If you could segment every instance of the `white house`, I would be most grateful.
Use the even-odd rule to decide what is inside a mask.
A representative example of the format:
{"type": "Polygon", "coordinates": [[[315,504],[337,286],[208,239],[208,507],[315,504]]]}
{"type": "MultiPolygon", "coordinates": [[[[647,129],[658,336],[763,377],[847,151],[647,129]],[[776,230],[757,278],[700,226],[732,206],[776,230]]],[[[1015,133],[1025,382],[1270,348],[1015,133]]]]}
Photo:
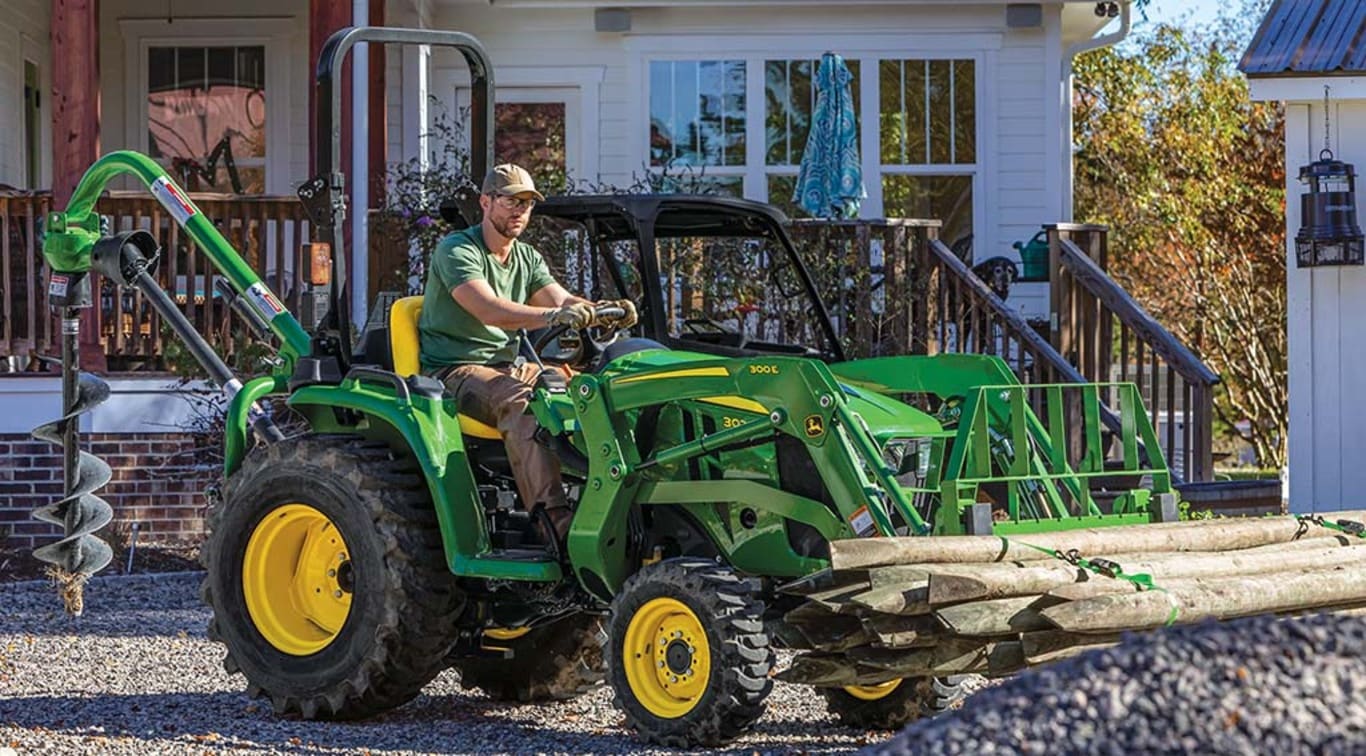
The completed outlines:
{"type": "Polygon", "coordinates": [[[1302,226],[1299,169],[1317,160],[1325,144],[1325,117],[1335,158],[1366,168],[1366,44],[1361,37],[1366,18],[1355,5],[1327,0],[1278,0],[1271,7],[1240,64],[1254,99],[1285,102],[1288,344],[1289,352],[1289,498],[1293,512],[1345,510],[1360,507],[1359,494],[1366,484],[1366,395],[1357,389],[1366,374],[1366,330],[1360,327],[1366,299],[1366,266],[1296,267],[1295,236],[1302,226]]]}
{"type": "MultiPolygon", "coordinates": [[[[0,15],[0,102],[14,104],[0,110],[0,182],[22,187],[62,187],[80,163],[53,168],[52,155],[69,156],[70,135],[99,140],[98,151],[130,148],[203,162],[220,137],[228,136],[246,191],[288,194],[309,177],[310,81],[315,52],[330,30],[358,19],[470,32],[483,42],[494,62],[500,102],[538,111],[563,138],[563,169],[576,179],[621,186],[668,164],[702,170],[719,189],[788,205],[810,115],[812,64],[827,49],[842,54],[855,74],[867,197],[863,217],[939,217],[948,243],[971,240],[977,258],[1015,254],[1010,243],[1030,238],[1042,223],[1070,220],[1070,59],[1079,51],[1114,41],[1127,31],[1128,4],[1088,0],[1036,3],[875,0],[848,2],[801,0],[640,0],[627,4],[581,0],[241,0],[226,5],[197,0],[103,0],[97,8],[67,0],[8,0],[17,12],[0,15]],[[74,127],[52,108],[83,94],[67,95],[91,63],[91,47],[98,50],[98,111],[74,127]],[[53,118],[63,135],[52,149],[53,118]],[[24,100],[25,82],[38,97],[24,100]]],[[[461,103],[464,78],[452,52],[410,52],[387,56],[387,124],[368,123],[368,131],[388,144],[366,156],[368,169],[421,151],[428,91],[450,109],[461,103]]],[[[1031,315],[1045,315],[1042,288],[1021,290],[1019,301],[1031,315]]]]}
{"type": "MultiPolygon", "coordinates": [[[[147,151],[179,175],[203,169],[202,188],[233,189],[224,167],[208,170],[217,147],[231,147],[242,193],[289,195],[311,176],[312,76],[319,48],[338,28],[366,23],[464,31],[480,38],[494,63],[500,125],[513,142],[561,144],[535,169],[593,183],[627,187],[646,172],[695,169],[720,190],[789,207],[811,110],[814,64],[826,50],[842,54],[853,72],[867,197],[862,216],[941,218],[946,242],[972,245],[974,257],[1016,256],[1011,243],[1028,240],[1044,224],[1071,220],[1070,64],[1076,53],[1120,40],[1129,30],[1130,3],[1065,0],[1042,2],[907,0],[381,0],[4,0],[0,21],[0,183],[23,189],[52,189],[59,207],[96,156],[115,149],[147,151]],[[529,113],[546,125],[538,133],[517,134],[512,125],[529,113]]],[[[381,164],[423,155],[436,108],[454,112],[469,98],[465,75],[451,50],[356,50],[352,105],[357,145],[347,148],[349,184],[366,207],[371,187],[354,177],[380,175],[381,164]]],[[[52,378],[0,376],[0,442],[22,443],[35,421],[53,414],[16,408],[59,405],[52,378]]],[[[107,410],[86,429],[96,433],[165,433],[165,425],[128,426],[128,417],[149,415],[143,385],[130,385],[115,397],[138,395],[137,413],[107,410]]],[[[1046,283],[1013,289],[1010,302],[1032,317],[1048,316],[1046,283]]],[[[0,462],[0,516],[10,500],[38,497],[39,484],[6,483],[0,462]]],[[[164,415],[182,411],[183,399],[168,397],[164,415]]],[[[356,316],[363,315],[363,286],[357,285],[356,316]]],[[[366,269],[352,265],[357,284],[366,269]]]]}

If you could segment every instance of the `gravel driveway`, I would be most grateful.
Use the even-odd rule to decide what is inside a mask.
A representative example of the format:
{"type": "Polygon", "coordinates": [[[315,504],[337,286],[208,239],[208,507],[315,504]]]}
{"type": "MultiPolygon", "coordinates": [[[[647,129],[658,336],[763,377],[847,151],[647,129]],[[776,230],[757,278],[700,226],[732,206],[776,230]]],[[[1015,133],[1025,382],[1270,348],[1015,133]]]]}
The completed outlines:
{"type": "MultiPolygon", "coordinates": [[[[208,611],[198,600],[199,573],[99,578],[86,587],[86,614],[75,621],[64,616],[52,587],[40,582],[0,584],[0,755],[38,753],[163,754],[234,752],[293,754],[308,753],[669,753],[663,750],[648,751],[623,728],[605,687],[572,702],[532,706],[500,704],[462,690],[449,670],[432,682],[418,699],[385,716],[360,723],[315,723],[275,718],[265,703],[247,698],[241,676],[228,677],[221,667],[222,647],[205,639],[208,611]]],[[[827,713],[823,700],[808,688],[778,683],[754,732],[732,745],[735,753],[777,752],[848,753],[891,736],[839,727],[827,713]]]]}

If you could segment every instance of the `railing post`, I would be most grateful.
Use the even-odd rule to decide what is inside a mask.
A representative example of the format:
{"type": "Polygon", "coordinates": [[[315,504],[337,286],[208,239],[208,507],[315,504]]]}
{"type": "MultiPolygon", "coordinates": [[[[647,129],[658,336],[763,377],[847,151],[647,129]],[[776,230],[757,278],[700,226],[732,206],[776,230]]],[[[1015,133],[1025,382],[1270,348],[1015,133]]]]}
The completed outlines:
{"type": "Polygon", "coordinates": [[[874,356],[875,352],[871,349],[874,338],[871,280],[871,236],[869,223],[861,222],[854,226],[851,242],[854,247],[854,269],[853,273],[854,289],[857,295],[852,305],[855,322],[854,337],[855,345],[852,356],[865,357],[874,356]]]}
{"type": "Polygon", "coordinates": [[[910,305],[910,354],[928,354],[931,318],[929,297],[930,293],[929,279],[932,267],[929,263],[931,243],[938,239],[939,224],[917,225],[912,234],[912,241],[907,247],[908,290],[910,305]]]}

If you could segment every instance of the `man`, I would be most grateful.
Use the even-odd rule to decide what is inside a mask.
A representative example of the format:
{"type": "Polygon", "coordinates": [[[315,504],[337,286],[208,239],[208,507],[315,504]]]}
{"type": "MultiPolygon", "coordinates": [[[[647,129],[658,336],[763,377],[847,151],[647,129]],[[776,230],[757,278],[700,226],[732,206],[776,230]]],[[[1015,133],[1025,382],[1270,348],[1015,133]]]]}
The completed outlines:
{"type": "Polygon", "coordinates": [[[461,412],[494,427],[502,434],[524,508],[544,507],[555,532],[542,534],[563,540],[572,519],[555,454],[534,440],[538,422],[527,410],[539,369],[535,363],[517,361],[517,330],[562,325],[580,329],[593,325],[628,328],[637,322],[635,306],[629,299],[598,303],[622,308],[626,314],[614,319],[596,318],[593,302],[571,294],[555,280],[541,254],[534,247],[517,239],[526,230],[534,203],[544,200],[527,171],[513,164],[497,165],[485,178],[480,199],[484,219],[479,224],[446,236],[438,245],[430,262],[419,326],[422,370],[441,379],[456,399],[461,412]]]}

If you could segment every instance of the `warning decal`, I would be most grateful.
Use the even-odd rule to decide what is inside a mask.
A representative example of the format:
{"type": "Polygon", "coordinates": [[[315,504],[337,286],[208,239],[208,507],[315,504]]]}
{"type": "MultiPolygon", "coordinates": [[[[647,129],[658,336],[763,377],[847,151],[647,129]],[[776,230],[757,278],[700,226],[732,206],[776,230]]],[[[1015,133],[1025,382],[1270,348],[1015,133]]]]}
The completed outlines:
{"type": "Polygon", "coordinates": [[[275,295],[262,283],[258,281],[250,286],[245,292],[247,300],[255,310],[261,314],[268,323],[286,310],[275,295]]]}
{"type": "Polygon", "coordinates": [[[151,191],[158,200],[172,215],[180,223],[184,223],[198,212],[194,205],[183,194],[167,177],[163,176],[156,179],[151,186],[151,191]]]}
{"type": "Polygon", "coordinates": [[[867,535],[875,531],[875,524],[867,506],[865,505],[856,510],[850,518],[851,524],[856,534],[862,537],[867,535]]]}
{"type": "Polygon", "coordinates": [[[54,297],[61,298],[67,295],[68,284],[69,278],[63,274],[54,273],[50,275],[49,284],[49,296],[54,297]]]}

